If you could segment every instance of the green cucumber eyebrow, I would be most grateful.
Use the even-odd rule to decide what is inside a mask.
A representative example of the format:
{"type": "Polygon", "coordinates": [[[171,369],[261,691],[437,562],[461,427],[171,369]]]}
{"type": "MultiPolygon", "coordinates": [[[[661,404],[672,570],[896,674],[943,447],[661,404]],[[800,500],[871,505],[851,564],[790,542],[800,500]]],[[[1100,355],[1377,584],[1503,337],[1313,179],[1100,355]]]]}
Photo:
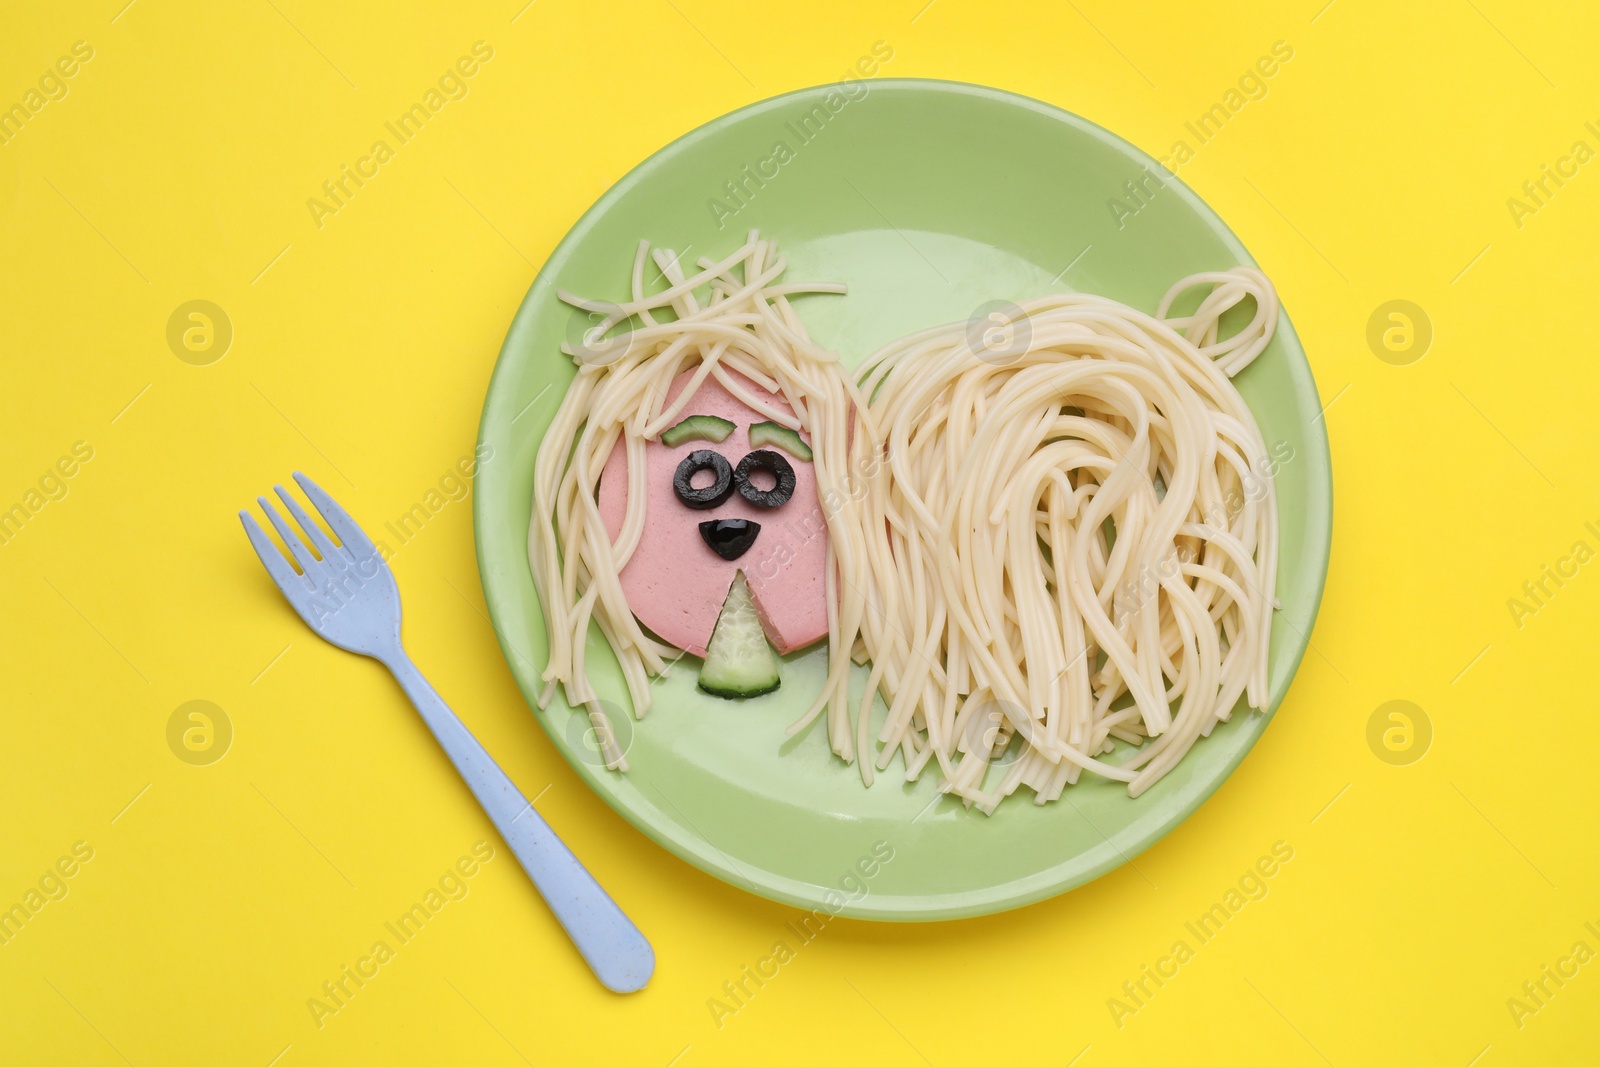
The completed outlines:
{"type": "Polygon", "coordinates": [[[772,445],[787,451],[796,458],[805,461],[813,460],[813,451],[799,435],[797,431],[774,422],[765,421],[752,425],[749,429],[749,440],[753,449],[772,445]]]}
{"type": "Polygon", "coordinates": [[[660,434],[661,442],[672,448],[688,442],[698,440],[705,440],[717,443],[724,441],[736,428],[733,422],[712,415],[692,415],[660,434]]]}

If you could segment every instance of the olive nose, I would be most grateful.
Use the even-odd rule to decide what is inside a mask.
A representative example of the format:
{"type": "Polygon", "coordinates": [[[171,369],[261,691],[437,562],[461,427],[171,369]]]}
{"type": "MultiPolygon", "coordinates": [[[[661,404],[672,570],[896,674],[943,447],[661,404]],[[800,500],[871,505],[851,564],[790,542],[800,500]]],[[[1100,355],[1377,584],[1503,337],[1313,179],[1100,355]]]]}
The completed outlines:
{"type": "Polygon", "coordinates": [[[739,558],[751,547],[760,531],[760,524],[754,521],[741,519],[706,520],[698,524],[700,534],[709,547],[722,558],[730,561],[739,558]]]}

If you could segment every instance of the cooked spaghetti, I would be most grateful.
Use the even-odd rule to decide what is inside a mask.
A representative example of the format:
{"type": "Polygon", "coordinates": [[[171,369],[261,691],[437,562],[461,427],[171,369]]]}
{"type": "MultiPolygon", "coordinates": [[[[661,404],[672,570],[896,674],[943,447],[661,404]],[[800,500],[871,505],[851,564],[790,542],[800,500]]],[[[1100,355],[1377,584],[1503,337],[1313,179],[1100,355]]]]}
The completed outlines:
{"type": "Polygon", "coordinates": [[[1264,350],[1277,326],[1278,300],[1265,276],[1244,268],[1183,278],[1151,315],[1094,295],[1064,294],[1027,302],[974,334],[966,323],[926,330],[884,347],[854,380],[808,336],[787,298],[793,293],[843,292],[842,286],[779,284],[785,262],[753,232],[740,250],[686,278],[669,252],[653,253],[668,288],[647,295],[643,277],[649,246],[639,246],[628,303],[561,298],[601,318],[569,353],[580,368],[539,452],[528,550],[551,645],[541,708],[558,681],[596,724],[610,766],[626,769],[584,668],[583,649],[591,618],[616,652],[638,717],[650,709],[650,682],[679,652],[646,633],[630,611],[617,577],[643,533],[643,447],[680,418],[694,390],[710,376],[770,420],[809,433],[828,536],[828,676],[796,733],[824,714],[832,751],[857,765],[867,785],[899,755],[908,780],[937,763],[941,788],[988,812],[1023,784],[1044,804],[1086,772],[1126,783],[1135,797],[1162,776],[1240,700],[1264,709],[1277,544],[1271,461],[1254,418],[1230,380],[1264,350]],[[600,472],[620,436],[627,451],[631,493],[620,534],[609,538],[594,501],[600,472]],[[1249,300],[1255,308],[1248,325],[1222,339],[1221,316],[1249,300]],[[1173,302],[1194,286],[1210,286],[1191,315],[1170,316],[1173,302]],[[783,395],[791,411],[763,406],[740,382],[783,395]],[[851,700],[851,660],[868,667],[864,694],[851,700]],[[694,375],[669,405],[668,385],[686,369],[694,375]],[[880,695],[889,710],[874,732],[872,708],[880,695]]]}
{"type": "Polygon", "coordinates": [[[864,463],[861,520],[872,561],[861,640],[872,667],[857,723],[880,689],[888,702],[877,767],[902,752],[910,778],[936,759],[946,788],[988,810],[1022,784],[1042,802],[1056,798],[1085,771],[1127,783],[1135,797],[1166,772],[1244,696],[1258,709],[1268,700],[1267,659],[1277,548],[1277,521],[1267,452],[1252,414],[1229,379],[1263,351],[1277,323],[1277,300],[1264,275],[1242,269],[1184,278],[1160,301],[1159,316],[1194,285],[1212,286],[1193,315],[1155,318],[1104,298],[1068,293],[1028,302],[994,325],[1001,341],[986,348],[961,324],[928,330],[889,345],[869,359],[861,382],[883,441],[860,439],[854,446],[859,460],[882,448],[883,462],[864,463]],[[1247,298],[1255,303],[1254,319],[1232,337],[1219,341],[1220,316],[1247,298]],[[996,784],[984,784],[1015,734],[1019,740],[996,784]],[[1110,760],[1117,739],[1140,747],[1126,759],[1110,760]]]}

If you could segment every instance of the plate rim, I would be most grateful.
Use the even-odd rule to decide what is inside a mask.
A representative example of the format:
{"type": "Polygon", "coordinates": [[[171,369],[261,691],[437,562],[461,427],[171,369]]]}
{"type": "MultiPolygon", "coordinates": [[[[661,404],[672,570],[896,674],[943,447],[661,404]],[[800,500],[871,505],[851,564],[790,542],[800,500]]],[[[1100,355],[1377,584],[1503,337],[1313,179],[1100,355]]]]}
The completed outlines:
{"type": "MultiPolygon", "coordinates": [[[[566,762],[599,798],[633,827],[678,858],[729,885],[778,902],[807,909],[826,909],[831,916],[890,922],[944,921],[1002,913],[1070,892],[1128,863],[1179,827],[1229,779],[1258,742],[1293,687],[1321,609],[1332,552],[1333,489],[1331,450],[1324,423],[1307,435],[1315,453],[1307,464],[1309,496],[1322,515],[1308,518],[1305,541],[1320,556],[1305,629],[1296,641],[1283,689],[1245,725],[1249,738],[1192,797],[1126,847],[1089,866],[1074,858],[1018,879],[932,897],[872,894],[834,909],[822,900],[827,888],[765,870],[745,871],[708,840],[668,820],[647,817],[660,806],[642,809],[603,785],[602,776],[613,773],[575,759],[569,747],[558,742],[550,719],[535,703],[537,672],[519,670],[520,648],[512,648],[499,621],[501,613],[513,609],[496,594],[485,549],[487,493],[473,492],[474,546],[481,588],[500,651],[534,719],[566,762]]],[[[689,150],[722,127],[803,97],[837,91],[837,83],[831,82],[796,89],[742,105],[698,125],[651,152],[619,178],[579,216],[541,264],[507,327],[486,389],[476,441],[479,450],[487,443],[493,403],[502,374],[509,374],[508,348],[549,284],[549,268],[564,264],[603,214],[661,160],[689,150]]],[[[1259,268],[1259,264],[1222,216],[1175,174],[1134,143],[1090,119],[1046,101],[997,87],[949,79],[895,77],[864,80],[870,91],[888,89],[943,92],[980,98],[1029,110],[1098,139],[1140,164],[1164,171],[1164,180],[1244,263],[1259,268]]],[[[1291,376],[1302,382],[1320,409],[1320,395],[1310,361],[1281,300],[1278,333],[1289,349],[1291,376]]]]}

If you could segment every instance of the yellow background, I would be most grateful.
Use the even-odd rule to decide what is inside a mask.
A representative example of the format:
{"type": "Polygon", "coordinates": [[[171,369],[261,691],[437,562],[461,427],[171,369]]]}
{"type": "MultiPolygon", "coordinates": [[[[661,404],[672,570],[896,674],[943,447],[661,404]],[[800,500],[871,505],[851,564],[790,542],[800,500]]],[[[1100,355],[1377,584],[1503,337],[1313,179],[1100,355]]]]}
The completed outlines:
{"type": "Polygon", "coordinates": [[[1594,5],[1478,0],[1020,4],[956,0],[759,5],[692,0],[326,5],[297,0],[8,5],[0,40],[0,106],[17,101],[80,39],[95,55],[0,153],[0,508],[18,503],[79,440],[95,454],[0,552],[2,722],[0,907],[17,903],[78,840],[95,855],[0,953],[0,1062],[90,1064],[541,1063],[1032,1063],[1557,1064],[1596,1063],[1600,962],[1590,962],[1519,1028],[1506,1002],[1600,925],[1595,637],[1600,621],[1600,563],[1587,563],[1519,627],[1506,602],[1600,526],[1594,335],[1600,162],[1590,162],[1519,228],[1505,202],[1600,124],[1594,5]],[[1336,481],[1333,559],[1311,650],[1276,722],[1239,770],[1192,819],[1130,866],[1064,897],[991,919],[909,928],[836,921],[719,1028],[706,1002],[768,953],[797,913],[716,882],[651,845],[581,786],[530,719],[487,625],[473,555],[470,501],[451,502],[395,555],[412,654],[473,730],[653,940],[661,963],[647,992],[619,999],[597,987],[385,672],[317,641],[286,607],[249,551],[233,513],[297,467],[310,472],[371,529],[416,505],[473,446],[483,392],[504,331],[537,266],[591,201],[647,154],[703,121],[767,95],[838,78],[880,39],[895,51],[881,73],[991,83],[1075,110],[1160,156],[1278,40],[1295,58],[1180,174],[1227,220],[1276,281],[1307,349],[1327,410],[1336,481]],[[495,55],[428,127],[319,230],[304,203],[479,39],[495,55]],[[482,838],[498,851],[454,901],[319,1030],[305,1003],[482,838]],[[1295,855],[1227,928],[1119,1028],[1106,1005],[1279,840],[1295,855]],[[166,741],[173,709],[194,698],[220,705],[235,730],[230,751],[209,767],[180,762],[166,741]],[[193,298],[222,306],[236,335],[219,363],[192,367],[167,347],[167,317],[193,298]],[[1390,366],[1365,341],[1373,309],[1400,298],[1425,308],[1436,336],[1419,363],[1390,366]],[[1421,761],[1394,767],[1367,746],[1368,717],[1396,698],[1421,706],[1435,734],[1421,761]]]}

